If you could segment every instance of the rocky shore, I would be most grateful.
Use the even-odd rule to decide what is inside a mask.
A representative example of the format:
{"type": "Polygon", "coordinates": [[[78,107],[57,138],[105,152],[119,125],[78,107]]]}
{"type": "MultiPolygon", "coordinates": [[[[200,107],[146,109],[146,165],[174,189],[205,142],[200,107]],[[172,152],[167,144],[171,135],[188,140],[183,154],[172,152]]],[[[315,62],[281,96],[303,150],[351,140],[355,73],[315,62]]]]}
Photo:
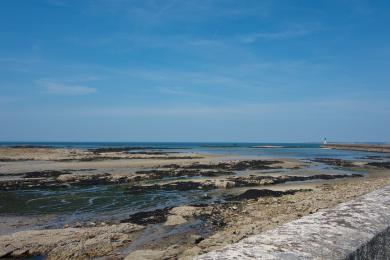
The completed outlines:
{"type": "Polygon", "coordinates": [[[277,196],[263,196],[253,199],[245,200],[239,203],[227,204],[211,206],[204,208],[210,212],[214,223],[212,223],[216,231],[207,237],[202,237],[197,241],[193,241],[192,244],[183,243],[162,247],[155,245],[145,246],[141,249],[132,252],[126,259],[191,259],[195,256],[217,249],[219,249],[228,244],[234,243],[250,235],[257,234],[275,227],[282,224],[316,212],[322,209],[328,208],[383,187],[390,184],[390,180],[387,176],[386,178],[356,179],[352,181],[338,182],[315,186],[313,190],[288,191],[283,194],[277,194],[277,196]]]}
{"type": "MultiPolygon", "coordinates": [[[[85,150],[73,149],[56,149],[44,147],[19,147],[15,148],[0,148],[0,193],[7,194],[9,199],[22,193],[39,191],[53,193],[60,191],[66,203],[77,195],[66,196],[67,189],[80,187],[99,189],[107,186],[120,188],[120,199],[168,193],[193,195],[198,194],[202,195],[195,203],[185,204],[179,201],[168,206],[161,205],[150,210],[141,210],[119,217],[112,216],[109,220],[100,219],[75,220],[55,229],[34,225],[33,214],[28,221],[17,215],[9,216],[0,206],[0,227],[9,225],[0,234],[0,257],[25,257],[36,256],[51,259],[88,259],[102,257],[112,259],[187,259],[237,241],[252,234],[256,234],[281,224],[329,207],[390,184],[388,161],[382,159],[343,160],[335,158],[316,158],[311,160],[226,157],[186,153],[178,151],[139,147],[107,148],[85,150]],[[321,165],[325,166],[326,171],[322,170],[321,165]]],[[[100,198],[93,198],[90,203],[100,198]]]]}
{"type": "Polygon", "coordinates": [[[21,146],[19,147],[0,147],[0,162],[36,161],[51,161],[58,162],[79,161],[83,162],[94,161],[115,160],[132,159],[188,159],[201,158],[201,155],[181,153],[170,151],[171,149],[156,148],[150,147],[132,147],[110,148],[88,149],[68,149],[62,148],[32,147],[21,146]]]}
{"type": "Polygon", "coordinates": [[[304,190],[280,192],[276,193],[265,191],[255,191],[260,197],[246,196],[254,190],[241,194],[243,201],[205,206],[184,206],[152,212],[139,214],[130,216],[128,220],[120,224],[94,224],[100,226],[80,227],[66,227],[59,229],[22,231],[11,235],[0,236],[0,256],[17,257],[23,257],[35,255],[41,255],[51,259],[67,259],[74,258],[85,259],[93,257],[104,256],[114,259],[168,259],[176,258],[181,259],[191,259],[196,255],[220,248],[225,245],[236,242],[247,236],[265,231],[281,224],[315,212],[323,208],[327,208],[390,184],[390,178],[373,178],[371,179],[355,179],[351,182],[341,182],[317,185],[313,191],[304,190]],[[147,226],[160,224],[171,229],[185,225],[197,217],[202,219],[201,226],[208,231],[199,235],[196,231],[188,231],[182,234],[180,243],[174,236],[164,237],[164,243],[158,243],[154,242],[141,244],[138,249],[132,251],[127,255],[126,247],[128,247],[141,236],[147,226]],[[140,224],[132,224],[136,221],[140,224]]]}

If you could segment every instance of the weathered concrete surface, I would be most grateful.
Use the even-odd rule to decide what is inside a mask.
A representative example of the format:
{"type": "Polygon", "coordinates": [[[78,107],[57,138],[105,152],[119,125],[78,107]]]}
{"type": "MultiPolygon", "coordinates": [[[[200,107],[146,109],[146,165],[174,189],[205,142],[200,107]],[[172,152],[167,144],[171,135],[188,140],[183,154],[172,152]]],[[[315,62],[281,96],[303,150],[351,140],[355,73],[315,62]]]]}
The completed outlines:
{"type": "Polygon", "coordinates": [[[334,208],[324,210],[302,218],[261,234],[249,237],[237,243],[201,256],[197,258],[205,260],[216,259],[311,259],[390,259],[390,185],[349,202],[341,204],[334,208]]]}

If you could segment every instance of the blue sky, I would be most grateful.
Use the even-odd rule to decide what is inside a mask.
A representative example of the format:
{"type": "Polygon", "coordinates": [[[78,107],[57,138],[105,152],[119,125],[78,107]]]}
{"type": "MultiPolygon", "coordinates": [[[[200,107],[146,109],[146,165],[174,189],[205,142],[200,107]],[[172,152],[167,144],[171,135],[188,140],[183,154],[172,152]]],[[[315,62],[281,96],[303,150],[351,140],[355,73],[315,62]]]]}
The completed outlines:
{"type": "Polygon", "coordinates": [[[167,0],[163,1],[89,0],[72,1],[60,0],[5,0],[0,2],[0,141],[187,141],[278,142],[320,141],[325,136],[332,141],[390,141],[390,1],[343,0],[331,1],[252,1],[212,0],[191,1],[167,0]]]}

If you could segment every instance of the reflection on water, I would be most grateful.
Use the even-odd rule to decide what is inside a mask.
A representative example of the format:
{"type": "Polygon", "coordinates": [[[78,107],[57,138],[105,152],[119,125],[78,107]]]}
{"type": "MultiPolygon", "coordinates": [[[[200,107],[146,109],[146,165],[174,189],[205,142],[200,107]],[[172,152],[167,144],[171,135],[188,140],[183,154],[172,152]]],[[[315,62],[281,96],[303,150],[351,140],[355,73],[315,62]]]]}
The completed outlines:
{"type": "MultiPolygon", "coordinates": [[[[57,214],[59,219],[58,223],[68,223],[76,220],[78,221],[98,219],[127,217],[130,213],[186,204],[208,203],[221,198],[222,191],[212,191],[208,193],[215,195],[206,198],[204,190],[178,191],[158,191],[136,194],[126,192],[128,185],[101,185],[99,186],[59,188],[55,189],[42,189],[7,191],[0,192],[0,214],[57,214]]],[[[375,153],[321,149],[318,144],[211,144],[177,143],[166,144],[160,143],[119,143],[115,144],[85,143],[69,144],[65,143],[42,144],[64,147],[71,147],[92,148],[108,146],[143,146],[159,148],[181,148],[178,152],[194,152],[251,156],[263,156],[279,158],[288,158],[311,159],[319,157],[346,159],[353,159],[360,158],[370,155],[382,155],[375,153]],[[285,148],[251,148],[255,145],[281,145],[285,148]]],[[[345,170],[322,164],[313,164],[308,170],[324,173],[333,172],[337,174],[346,174],[345,170]]],[[[283,170],[277,170],[281,174],[298,174],[299,170],[283,170]]],[[[261,174],[267,174],[267,171],[257,171],[261,174]]],[[[238,173],[245,176],[248,172],[238,173]]],[[[276,170],[268,170],[270,174],[276,170]]]]}
{"type": "Polygon", "coordinates": [[[225,148],[217,147],[219,148],[214,148],[194,147],[192,151],[203,153],[222,154],[232,155],[255,156],[262,156],[274,158],[290,158],[303,159],[326,158],[333,158],[350,160],[353,159],[360,159],[366,156],[376,156],[374,155],[380,156],[384,154],[371,152],[357,151],[338,150],[330,149],[323,149],[318,146],[314,147],[308,145],[301,148],[290,148],[287,146],[283,148],[253,148],[249,146],[233,148],[229,147],[225,148]]]}
{"type": "Polygon", "coordinates": [[[363,157],[367,155],[383,155],[379,153],[355,151],[349,151],[325,149],[321,149],[319,143],[212,143],[160,142],[22,142],[0,142],[0,146],[18,146],[22,145],[37,146],[59,147],[87,149],[93,148],[116,147],[143,147],[159,149],[169,149],[169,151],[186,152],[197,152],[221,154],[256,156],[282,157],[299,158],[306,159],[304,158],[327,157],[345,159],[351,159],[363,157]],[[282,147],[280,148],[253,148],[257,146],[267,146],[282,147]]]}
{"type": "Polygon", "coordinates": [[[182,192],[178,191],[158,191],[136,194],[126,192],[127,185],[99,185],[101,186],[83,187],[75,187],[47,190],[33,189],[35,190],[24,190],[0,192],[0,213],[13,214],[59,214],[59,221],[62,223],[69,223],[78,220],[108,219],[113,216],[118,217],[126,217],[130,214],[140,211],[144,211],[184,204],[193,204],[205,201],[205,192],[201,190],[195,190],[182,192]]]}
{"type": "MultiPolygon", "coordinates": [[[[117,220],[122,218],[126,218],[129,214],[161,208],[170,207],[187,204],[198,204],[211,203],[217,200],[223,200],[223,194],[232,192],[232,190],[213,190],[209,191],[199,190],[180,191],[178,190],[167,191],[159,190],[144,192],[137,194],[128,191],[128,184],[120,185],[103,185],[84,187],[76,187],[49,189],[38,189],[26,190],[4,191],[0,192],[0,214],[29,214],[33,215],[48,214],[54,214],[59,216],[54,222],[59,225],[80,221],[117,220]]],[[[313,164],[311,167],[299,170],[288,170],[284,169],[276,170],[250,171],[237,172],[237,176],[256,174],[268,175],[277,174],[277,175],[284,174],[296,175],[305,174],[308,170],[317,174],[325,173],[330,174],[350,174],[355,172],[339,169],[321,164],[313,164]]]]}

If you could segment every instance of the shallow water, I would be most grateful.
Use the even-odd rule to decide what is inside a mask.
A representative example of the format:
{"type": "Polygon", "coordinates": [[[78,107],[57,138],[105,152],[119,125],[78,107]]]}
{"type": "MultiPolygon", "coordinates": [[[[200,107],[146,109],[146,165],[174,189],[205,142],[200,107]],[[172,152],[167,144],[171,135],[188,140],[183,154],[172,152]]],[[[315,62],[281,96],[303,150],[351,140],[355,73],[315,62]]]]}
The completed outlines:
{"type": "MultiPolygon", "coordinates": [[[[51,189],[40,189],[9,191],[0,192],[0,215],[7,215],[13,214],[34,215],[54,214],[59,217],[48,226],[61,225],[78,221],[113,220],[124,218],[133,213],[167,207],[189,204],[211,203],[223,199],[224,191],[207,191],[209,196],[205,197],[206,191],[201,190],[179,191],[157,191],[135,194],[127,192],[127,185],[104,185],[84,187],[75,187],[51,189]]],[[[279,158],[287,158],[310,159],[321,157],[345,159],[356,159],[371,155],[382,155],[375,153],[321,149],[319,144],[262,144],[250,143],[246,144],[186,143],[23,143],[23,145],[40,145],[60,147],[94,148],[103,147],[153,147],[153,149],[161,149],[168,148],[172,151],[187,152],[194,152],[229,155],[237,155],[251,157],[261,156],[279,158]],[[256,145],[275,145],[282,146],[285,148],[251,148],[256,145]]],[[[257,174],[275,173],[280,174],[301,174],[305,171],[313,171],[319,173],[332,173],[336,174],[355,173],[319,163],[302,170],[278,170],[256,171],[257,174]]],[[[22,143],[2,143],[1,145],[22,145],[22,143]]],[[[250,172],[237,172],[238,175],[252,174],[250,172]]]]}
{"type": "Polygon", "coordinates": [[[126,191],[126,185],[102,185],[90,187],[73,187],[64,189],[44,190],[37,189],[31,190],[24,190],[1,192],[0,199],[0,214],[8,214],[39,215],[50,214],[56,214],[59,216],[52,223],[48,223],[49,226],[61,225],[78,221],[116,221],[128,217],[128,215],[141,211],[145,211],[186,204],[196,204],[202,202],[210,203],[216,198],[205,198],[205,191],[201,190],[181,191],[159,191],[147,192],[140,194],[133,194],[126,191]]]}
{"type": "Polygon", "coordinates": [[[382,155],[381,153],[354,151],[349,151],[325,149],[320,148],[321,143],[211,143],[172,142],[0,142],[0,146],[43,146],[65,148],[74,148],[87,149],[96,148],[119,147],[144,147],[157,149],[169,149],[169,151],[186,152],[195,152],[215,154],[253,156],[262,156],[280,158],[298,158],[302,159],[307,158],[309,159],[319,157],[324,157],[346,159],[354,159],[363,157],[369,155],[382,155]],[[253,148],[256,146],[273,146],[281,148],[253,148]]]}

